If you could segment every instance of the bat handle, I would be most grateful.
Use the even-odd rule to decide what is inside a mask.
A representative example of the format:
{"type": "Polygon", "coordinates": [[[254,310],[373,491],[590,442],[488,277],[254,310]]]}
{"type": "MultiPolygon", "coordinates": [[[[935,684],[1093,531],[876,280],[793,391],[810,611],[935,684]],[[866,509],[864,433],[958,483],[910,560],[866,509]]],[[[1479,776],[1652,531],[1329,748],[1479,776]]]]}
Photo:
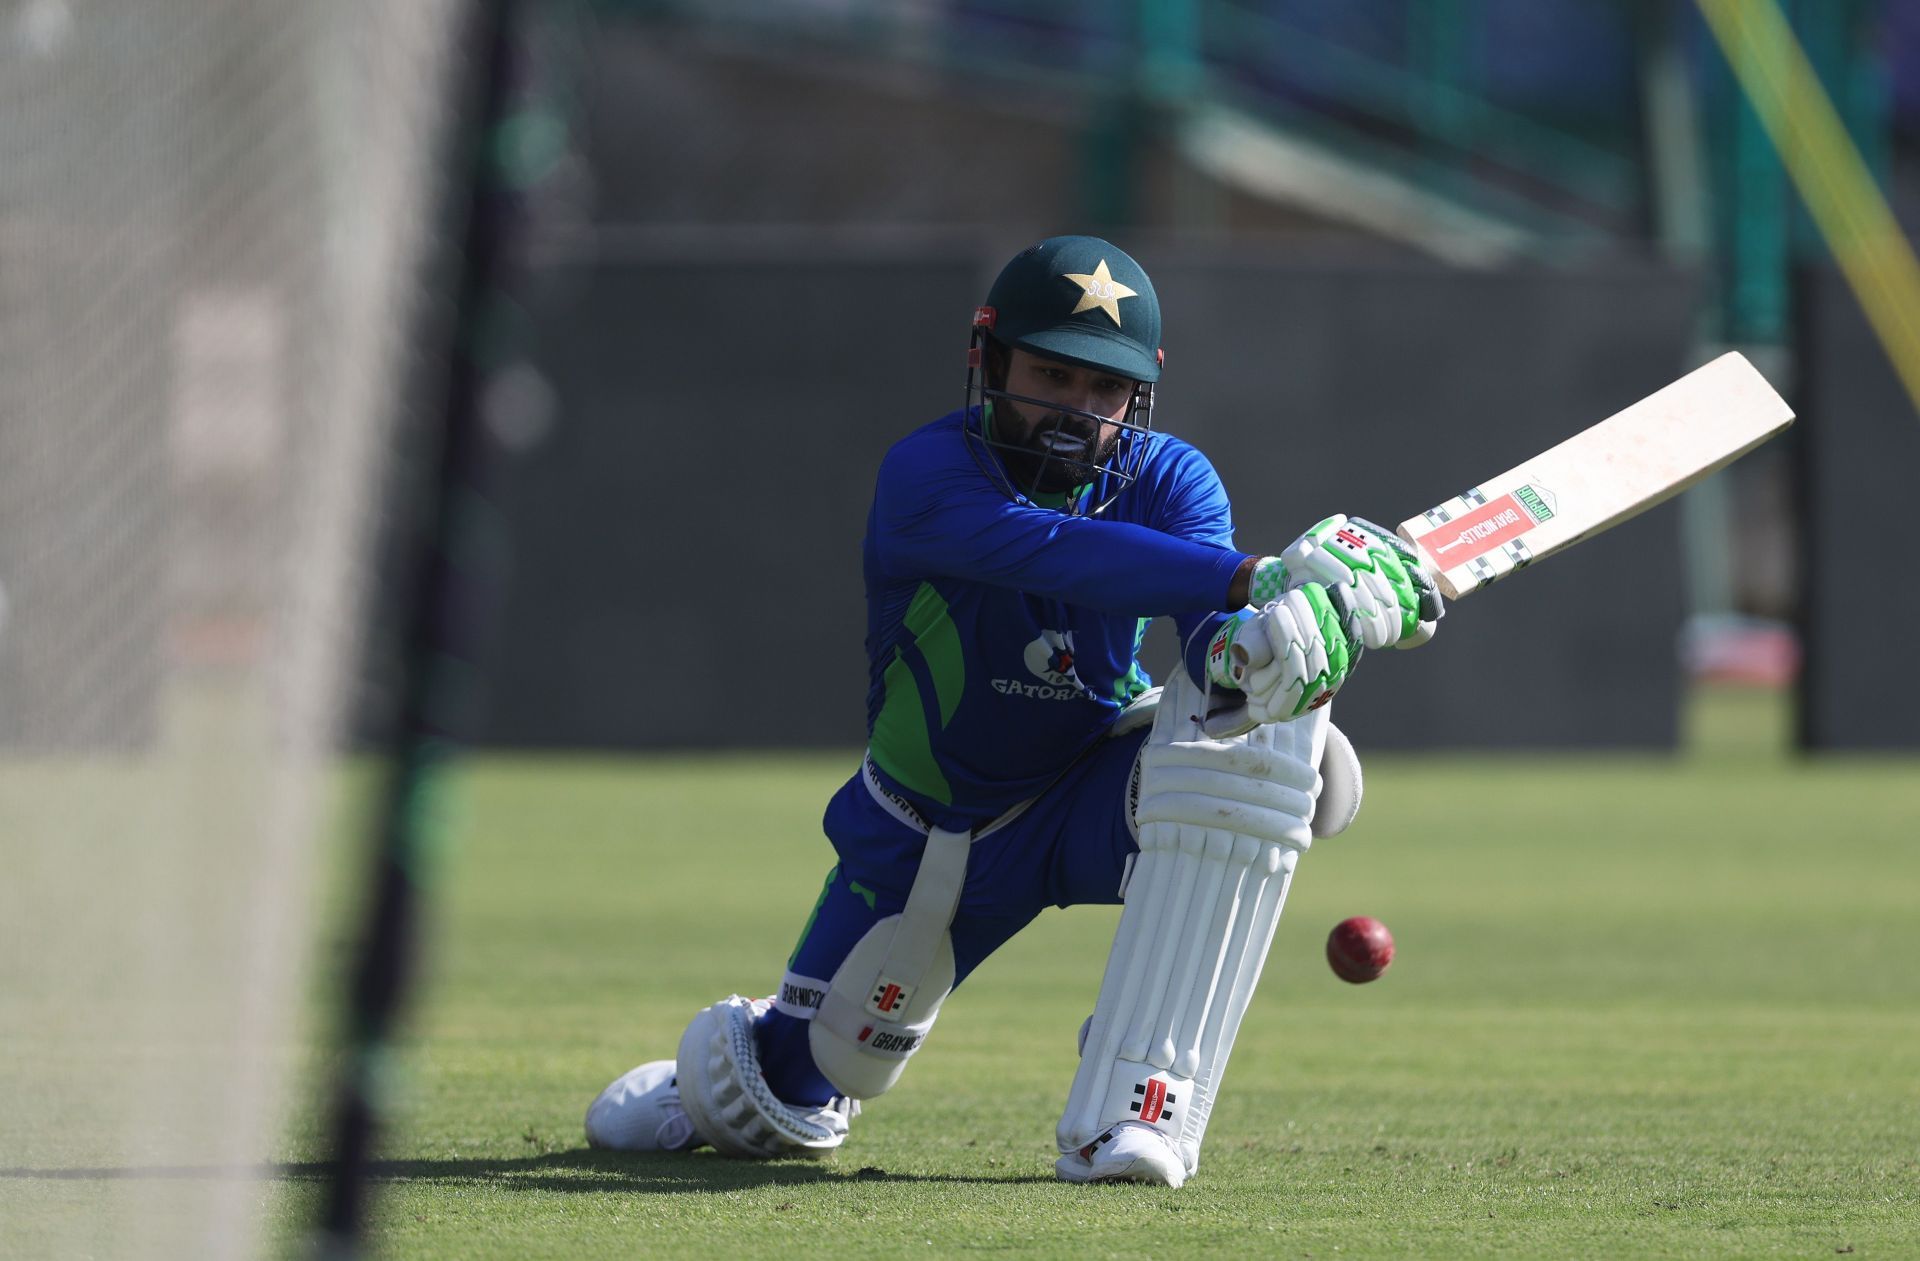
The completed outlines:
{"type": "Polygon", "coordinates": [[[1423,622],[1436,622],[1445,615],[1445,599],[1436,587],[1422,587],[1419,592],[1419,609],[1420,617],[1423,622]]]}

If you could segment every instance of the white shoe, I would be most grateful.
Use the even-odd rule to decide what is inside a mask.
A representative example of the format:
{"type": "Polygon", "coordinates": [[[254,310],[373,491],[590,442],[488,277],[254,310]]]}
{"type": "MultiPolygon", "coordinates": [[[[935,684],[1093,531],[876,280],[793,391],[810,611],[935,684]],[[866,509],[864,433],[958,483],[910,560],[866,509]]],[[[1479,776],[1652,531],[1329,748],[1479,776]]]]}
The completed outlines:
{"type": "Polygon", "coordinates": [[[628,1151],[685,1151],[704,1145],[681,1103],[674,1060],[659,1060],[640,1065],[608,1085],[588,1109],[585,1119],[586,1139],[591,1147],[628,1151]]]}
{"type": "Polygon", "coordinates": [[[1137,1121],[1126,1121],[1109,1128],[1087,1146],[1060,1157],[1056,1163],[1056,1175],[1063,1181],[1078,1183],[1121,1181],[1180,1187],[1187,1175],[1184,1159],[1172,1141],[1151,1125],[1137,1121]]]}

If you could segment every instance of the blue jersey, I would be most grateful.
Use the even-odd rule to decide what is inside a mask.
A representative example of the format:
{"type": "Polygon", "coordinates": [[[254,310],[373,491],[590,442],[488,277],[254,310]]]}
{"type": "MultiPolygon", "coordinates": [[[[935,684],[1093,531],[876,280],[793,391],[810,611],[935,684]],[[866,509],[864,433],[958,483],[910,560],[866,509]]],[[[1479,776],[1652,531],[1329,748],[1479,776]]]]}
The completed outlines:
{"type": "Polygon", "coordinates": [[[868,611],[869,753],[882,781],[937,826],[959,829],[985,822],[1044,789],[1104,732],[1125,705],[1151,685],[1137,657],[1148,624],[1155,616],[1173,615],[1194,676],[1244,554],[1232,549],[1230,507],[1217,473],[1195,447],[1162,432],[1150,434],[1142,473],[1099,517],[1078,517],[1010,498],[981,468],[962,431],[963,413],[955,412],[905,437],[889,451],[881,466],[863,551],[868,611]]]}

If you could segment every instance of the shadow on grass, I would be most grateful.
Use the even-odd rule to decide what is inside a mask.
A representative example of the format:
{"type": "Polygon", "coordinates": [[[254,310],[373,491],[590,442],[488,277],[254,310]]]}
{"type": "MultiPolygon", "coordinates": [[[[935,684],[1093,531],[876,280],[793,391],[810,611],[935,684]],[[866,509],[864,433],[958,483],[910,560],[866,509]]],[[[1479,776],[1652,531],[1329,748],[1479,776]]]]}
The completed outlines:
{"type": "MultiPolygon", "coordinates": [[[[799,1186],[826,1183],[950,1183],[986,1185],[1054,1182],[1052,1175],[1008,1173],[1000,1176],[905,1173],[845,1163],[804,1160],[740,1162],[709,1152],[632,1154],[583,1148],[524,1157],[373,1161],[368,1177],[380,1183],[489,1184],[512,1189],[600,1193],[675,1193],[724,1192],[766,1186],[799,1186]]],[[[0,1180],[118,1181],[123,1180],[278,1180],[315,1183],[332,1177],[333,1166],[325,1161],[258,1165],[40,1168],[0,1167],[0,1180]]]]}

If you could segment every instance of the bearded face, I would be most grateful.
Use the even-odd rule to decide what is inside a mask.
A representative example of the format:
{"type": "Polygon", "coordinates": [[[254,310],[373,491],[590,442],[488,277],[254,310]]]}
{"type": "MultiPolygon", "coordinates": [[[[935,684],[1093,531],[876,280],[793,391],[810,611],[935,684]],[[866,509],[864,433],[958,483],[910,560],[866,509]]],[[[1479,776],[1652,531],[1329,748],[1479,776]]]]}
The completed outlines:
{"type": "Polygon", "coordinates": [[[993,434],[1009,475],[1017,484],[1044,494],[1063,494],[1094,479],[1115,453],[1137,383],[1106,371],[1037,356],[1017,348],[1004,350],[1004,362],[989,363],[989,381],[1004,374],[1004,395],[993,402],[993,434]]]}
{"type": "Polygon", "coordinates": [[[1008,445],[1000,451],[1014,482],[1045,494],[1063,494],[1093,479],[1104,462],[1111,458],[1118,443],[1119,428],[1074,411],[1046,410],[1036,415],[1033,407],[1002,398],[994,410],[996,431],[1008,445]]]}

